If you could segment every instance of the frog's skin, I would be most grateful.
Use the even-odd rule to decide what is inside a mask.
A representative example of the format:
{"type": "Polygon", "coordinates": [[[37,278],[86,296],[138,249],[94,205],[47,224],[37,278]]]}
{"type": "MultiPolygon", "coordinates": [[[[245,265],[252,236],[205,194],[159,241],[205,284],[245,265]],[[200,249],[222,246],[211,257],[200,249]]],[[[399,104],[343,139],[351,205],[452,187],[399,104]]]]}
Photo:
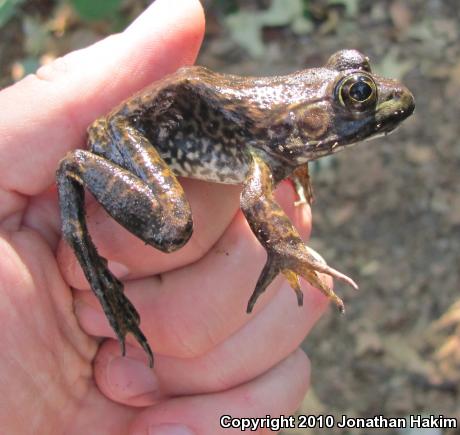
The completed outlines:
{"type": "Polygon", "coordinates": [[[358,141],[390,132],[414,111],[414,99],[409,90],[395,80],[386,79],[373,75],[367,58],[356,50],[344,50],[332,55],[325,67],[305,70],[284,76],[256,78],[219,74],[198,66],[185,67],[153,84],[122,103],[106,116],[98,119],[88,128],[88,150],[73,150],[60,162],[57,179],[64,237],[73,249],[89,282],[121,344],[123,355],[126,334],[132,333],[153,362],[152,350],[139,327],[140,317],[123,292],[123,284],[107,269],[107,261],[98,254],[87,230],[84,208],[84,187],[88,189],[114,219],[146,243],[164,252],[172,252],[182,247],[190,238],[193,228],[191,209],[176,175],[220,183],[242,184],[241,208],[254,234],[267,251],[267,260],[246,309],[250,313],[258,297],[280,272],[284,275],[297,294],[298,304],[302,304],[299,276],[324,292],[343,310],[343,304],[319,273],[324,273],[357,286],[351,279],[329,267],[319,255],[303,243],[298,233],[273,197],[273,189],[282,180],[291,176],[300,192],[304,187],[309,197],[307,162],[338,151],[358,141]]]}

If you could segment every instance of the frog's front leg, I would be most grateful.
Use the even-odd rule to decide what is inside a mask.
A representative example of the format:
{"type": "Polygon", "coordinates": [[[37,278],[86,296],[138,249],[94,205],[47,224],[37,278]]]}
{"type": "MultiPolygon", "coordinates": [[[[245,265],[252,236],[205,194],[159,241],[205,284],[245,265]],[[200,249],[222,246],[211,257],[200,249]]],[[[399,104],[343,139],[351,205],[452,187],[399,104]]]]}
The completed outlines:
{"type": "Polygon", "coordinates": [[[354,281],[336,270],[328,266],[319,254],[304,244],[296,230],[284,212],[275,200],[273,194],[273,178],[270,168],[256,151],[251,151],[251,162],[249,171],[243,186],[241,197],[241,208],[254,234],[267,251],[267,260],[247,307],[247,311],[251,312],[257,299],[278,274],[282,273],[296,293],[299,306],[304,302],[299,282],[299,275],[324,293],[343,311],[345,306],[342,301],[334,292],[321,275],[323,273],[344,281],[356,288],[354,281]]]}
{"type": "Polygon", "coordinates": [[[303,164],[305,165],[300,166],[293,171],[289,178],[291,179],[294,185],[296,192],[298,196],[298,200],[293,204],[297,206],[304,204],[312,204],[314,200],[314,196],[313,189],[311,182],[311,178],[309,172],[309,168],[308,163],[303,164]]]}
{"type": "Polygon", "coordinates": [[[63,235],[74,251],[78,260],[93,291],[98,298],[111,325],[120,341],[123,355],[125,354],[125,336],[131,332],[148,354],[150,367],[153,363],[153,356],[149,345],[139,326],[140,319],[137,311],[123,293],[123,284],[107,269],[107,261],[99,255],[88,232],[85,220],[84,205],[84,187],[88,188],[95,198],[116,221],[145,242],[165,252],[171,252],[185,244],[191,235],[193,227],[190,208],[181,186],[169,168],[146,138],[122,121],[113,123],[110,131],[105,124],[96,131],[90,131],[90,146],[97,145],[97,152],[103,156],[79,149],[71,152],[61,161],[57,174],[57,180],[63,231],[63,235]],[[99,142],[95,144],[96,137],[99,142]]]}

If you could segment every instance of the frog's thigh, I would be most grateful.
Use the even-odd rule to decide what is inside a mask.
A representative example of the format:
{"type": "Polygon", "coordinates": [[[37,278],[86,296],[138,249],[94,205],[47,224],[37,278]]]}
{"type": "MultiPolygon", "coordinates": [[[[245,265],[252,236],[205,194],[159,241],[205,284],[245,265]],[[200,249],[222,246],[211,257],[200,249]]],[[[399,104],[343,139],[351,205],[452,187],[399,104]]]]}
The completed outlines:
{"type": "Polygon", "coordinates": [[[60,171],[78,181],[90,191],[96,199],[114,219],[132,233],[147,243],[164,252],[171,252],[183,246],[190,237],[193,227],[190,209],[184,197],[176,199],[176,202],[185,201],[185,208],[177,211],[177,207],[170,207],[168,196],[172,193],[164,185],[158,184],[149,185],[131,172],[98,155],[82,150],[75,150],[67,155],[61,165],[60,171]]]}
{"type": "Polygon", "coordinates": [[[121,166],[137,176],[154,194],[161,206],[159,220],[164,226],[165,234],[160,237],[172,237],[171,249],[163,242],[161,249],[167,253],[184,245],[191,236],[193,228],[191,209],[182,187],[169,166],[161,157],[159,153],[146,136],[124,116],[114,116],[108,119],[105,132],[110,138],[108,153],[116,152],[121,158],[121,166]]]}

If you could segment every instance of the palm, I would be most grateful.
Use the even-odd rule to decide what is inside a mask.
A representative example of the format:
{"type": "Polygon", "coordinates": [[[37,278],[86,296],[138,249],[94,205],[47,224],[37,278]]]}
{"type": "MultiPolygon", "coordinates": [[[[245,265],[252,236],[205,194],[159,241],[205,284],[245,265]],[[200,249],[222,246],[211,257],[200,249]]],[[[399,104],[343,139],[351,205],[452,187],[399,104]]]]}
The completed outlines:
{"type": "MultiPolygon", "coordinates": [[[[97,349],[96,341],[82,332],[73,311],[72,291],[61,277],[51,244],[37,231],[25,225],[18,231],[3,233],[0,245],[0,258],[10,260],[0,262],[0,275],[2,279],[2,293],[1,316],[3,333],[0,337],[0,346],[10,358],[1,358],[0,371],[2,375],[2,392],[5,397],[13,398],[20,390],[22,399],[19,404],[22,415],[28,415],[27,419],[17,419],[17,415],[2,416],[2,424],[9,428],[9,433],[29,433],[33,421],[33,433],[40,433],[48,427],[48,433],[55,433],[65,420],[69,422],[76,419],[83,425],[87,423],[78,417],[85,415],[84,419],[92,422],[94,433],[103,433],[98,425],[113,419],[114,414],[118,416],[121,434],[128,421],[129,410],[106,399],[94,384],[91,364],[97,349]],[[5,381],[14,378],[18,382],[14,384],[5,381]],[[32,372],[38,375],[31,377],[32,372]]],[[[28,221],[39,221],[33,210],[48,206],[45,202],[35,199],[32,204],[27,202],[22,210],[22,218],[28,221]]]]}

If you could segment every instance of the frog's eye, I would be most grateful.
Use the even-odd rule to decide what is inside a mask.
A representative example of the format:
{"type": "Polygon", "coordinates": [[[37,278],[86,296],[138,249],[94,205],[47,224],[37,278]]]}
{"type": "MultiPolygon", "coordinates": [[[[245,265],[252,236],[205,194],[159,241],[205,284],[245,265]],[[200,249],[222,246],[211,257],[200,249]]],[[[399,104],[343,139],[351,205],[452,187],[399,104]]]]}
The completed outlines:
{"type": "Polygon", "coordinates": [[[367,110],[375,105],[377,100],[377,88],[375,83],[370,76],[360,73],[356,73],[342,79],[336,86],[336,95],[341,105],[354,111],[363,111],[367,110]]]}

